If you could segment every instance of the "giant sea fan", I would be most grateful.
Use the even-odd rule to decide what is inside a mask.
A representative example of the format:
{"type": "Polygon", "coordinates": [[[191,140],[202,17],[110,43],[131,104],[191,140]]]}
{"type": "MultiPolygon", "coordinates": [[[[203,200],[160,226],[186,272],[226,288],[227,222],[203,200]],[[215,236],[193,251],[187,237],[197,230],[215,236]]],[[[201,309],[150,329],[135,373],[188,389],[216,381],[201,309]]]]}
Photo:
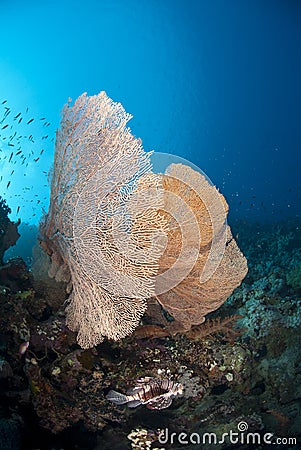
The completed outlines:
{"type": "Polygon", "coordinates": [[[67,105],[64,109],[60,129],[57,134],[54,165],[52,179],[50,208],[40,227],[42,245],[51,258],[50,276],[68,283],[70,292],[69,303],[67,307],[67,323],[71,329],[78,332],[78,343],[85,349],[101,342],[105,336],[117,340],[131,333],[138,324],[146,309],[146,299],[155,294],[155,276],[158,270],[158,261],[162,252],[160,239],[152,239],[154,233],[164,226],[163,219],[158,212],[161,205],[159,191],[156,187],[160,178],[153,177],[154,188],[151,192],[147,181],[144,196],[142,179],[152,172],[149,155],[144,151],[140,140],[135,138],[126,125],[131,116],[125,112],[121,104],[112,102],[103,91],[97,96],[88,97],[84,94],[78,98],[73,106],[67,105]]]}
{"type": "Polygon", "coordinates": [[[240,283],[247,270],[246,261],[237,246],[226,223],[228,208],[223,196],[202,175],[185,165],[171,165],[164,175],[155,175],[151,173],[150,155],[144,151],[140,140],[135,138],[126,126],[131,116],[127,114],[120,103],[115,103],[103,92],[90,98],[84,94],[77,99],[73,106],[65,105],[60,129],[57,134],[54,165],[52,174],[50,207],[40,226],[42,246],[51,258],[50,276],[68,282],[69,300],[67,308],[67,323],[71,329],[78,332],[78,343],[85,349],[101,342],[105,337],[117,340],[130,334],[137,326],[147,307],[147,299],[154,298],[174,317],[173,331],[187,330],[194,324],[201,323],[207,313],[219,307],[240,283]]]}
{"type": "Polygon", "coordinates": [[[169,327],[169,332],[187,331],[194,325],[202,323],[208,313],[220,307],[240,283],[247,273],[247,262],[237,245],[226,222],[228,207],[225,199],[209,181],[205,175],[194,170],[190,167],[182,164],[172,164],[167,169],[162,178],[162,184],[164,191],[164,208],[162,212],[166,219],[168,243],[159,263],[160,267],[156,287],[157,299],[163,307],[175,320],[169,327]],[[179,257],[184,247],[191,260],[186,255],[179,257]],[[170,273],[170,267],[175,267],[174,271],[170,273]],[[167,284],[170,288],[164,289],[167,284]]]}

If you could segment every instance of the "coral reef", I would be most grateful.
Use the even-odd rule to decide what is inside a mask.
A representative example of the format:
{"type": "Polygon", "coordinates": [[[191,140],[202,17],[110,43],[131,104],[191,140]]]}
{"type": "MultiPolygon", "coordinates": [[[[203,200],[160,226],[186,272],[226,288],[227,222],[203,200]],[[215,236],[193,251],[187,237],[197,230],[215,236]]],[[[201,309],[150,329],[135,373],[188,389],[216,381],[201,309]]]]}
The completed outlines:
{"type": "MultiPolygon", "coordinates": [[[[206,323],[191,326],[189,332],[174,334],[169,331],[173,321],[168,311],[154,298],[149,299],[146,313],[141,319],[135,332],[120,341],[108,340],[91,349],[82,349],[77,343],[76,334],[67,327],[64,306],[67,282],[51,280],[48,275],[54,267],[50,257],[38,251],[35,280],[22,259],[15,259],[0,268],[0,449],[29,449],[42,448],[71,450],[180,449],[184,447],[178,441],[172,444],[170,438],[173,432],[177,438],[182,432],[197,439],[211,432],[216,436],[215,449],[226,450],[232,447],[229,442],[221,440],[223,433],[238,432],[242,422],[248,432],[254,432],[260,438],[269,433],[282,440],[281,444],[274,444],[275,449],[285,448],[295,450],[300,449],[301,429],[300,398],[301,375],[300,328],[301,307],[298,271],[301,264],[301,223],[260,226],[239,223],[233,226],[234,236],[239,229],[239,246],[248,258],[249,272],[241,284],[219,308],[209,314],[206,323]],[[162,410],[135,409],[114,405],[105,398],[111,389],[124,392],[142,377],[169,379],[183,385],[183,395],[176,397],[170,407],[162,410]],[[160,437],[167,429],[169,437],[165,443],[160,442],[160,437]]],[[[205,450],[213,448],[208,441],[203,444],[189,442],[185,447],[192,450],[196,445],[205,450]]],[[[239,450],[264,447],[256,443],[251,447],[243,441],[234,445],[239,450]]]]}
{"type": "MultiPolygon", "coordinates": [[[[119,342],[107,341],[92,349],[83,350],[76,344],[76,335],[65,326],[64,304],[56,305],[49,292],[35,291],[29,272],[22,288],[0,290],[0,377],[1,417],[6,421],[0,429],[0,442],[7,442],[9,434],[2,430],[15,429],[14,436],[21,444],[21,449],[44,448],[47,441],[53,449],[103,450],[150,449],[163,448],[167,450],[181,448],[181,444],[159,443],[160,432],[196,434],[215,433],[218,438],[230,431],[237,432],[238,422],[247,423],[248,431],[260,434],[271,433],[282,438],[300,437],[300,381],[301,373],[300,332],[298,327],[288,327],[289,318],[298,314],[298,291],[286,282],[287,274],[301,263],[300,242],[297,230],[288,230],[293,236],[278,254],[279,244],[269,244],[269,248],[253,250],[255,246],[272,241],[274,230],[263,230],[257,240],[248,238],[253,231],[240,225],[241,245],[249,259],[250,271],[241,286],[237,288],[230,298],[202,324],[193,327],[188,334],[168,335],[160,326],[153,323],[162,311],[155,302],[143,320],[145,332],[143,326],[130,336],[119,342]],[[105,398],[111,388],[123,392],[133,385],[133,381],[145,376],[169,378],[184,385],[183,395],[176,398],[169,408],[159,411],[150,411],[143,407],[135,409],[114,405],[105,398]],[[19,353],[20,343],[29,340],[29,346],[24,356],[19,353]],[[263,315],[260,321],[255,308],[250,306],[254,301],[263,315]],[[264,315],[271,308],[274,317],[264,315]]],[[[230,445],[217,443],[216,448],[225,449],[230,445]]],[[[213,447],[206,442],[202,447],[206,450],[213,447]]],[[[237,444],[238,449],[245,450],[245,445],[237,444]]],[[[298,448],[292,444],[285,448],[298,448]]],[[[195,444],[185,446],[194,449],[195,444]]]]}
{"type": "Polygon", "coordinates": [[[133,450],[159,450],[159,449],[152,446],[152,443],[158,439],[158,433],[153,432],[155,431],[140,428],[136,428],[136,429],[131,431],[127,437],[131,442],[131,446],[133,450]]]}
{"type": "Polygon", "coordinates": [[[237,337],[241,334],[241,330],[234,328],[234,326],[238,319],[242,319],[242,316],[234,315],[222,319],[219,317],[213,319],[209,319],[206,323],[200,326],[196,326],[191,329],[186,335],[190,338],[196,340],[204,339],[208,336],[218,334],[226,339],[230,342],[234,342],[237,337]]]}
{"type": "Polygon", "coordinates": [[[5,251],[15,244],[19,237],[18,228],[20,221],[16,222],[11,221],[8,216],[11,211],[4,199],[0,195],[0,266],[3,265],[3,258],[5,251]]]}
{"type": "Polygon", "coordinates": [[[286,280],[287,284],[293,288],[293,289],[301,291],[301,264],[297,264],[293,269],[288,272],[286,276],[286,280]]]}

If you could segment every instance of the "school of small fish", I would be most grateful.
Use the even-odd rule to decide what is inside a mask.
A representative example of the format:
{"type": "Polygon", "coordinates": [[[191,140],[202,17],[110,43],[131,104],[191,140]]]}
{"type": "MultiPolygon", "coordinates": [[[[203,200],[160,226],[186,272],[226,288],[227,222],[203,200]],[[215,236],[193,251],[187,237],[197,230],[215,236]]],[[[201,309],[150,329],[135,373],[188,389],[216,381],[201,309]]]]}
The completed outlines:
{"type": "MultiPolygon", "coordinates": [[[[41,159],[47,146],[47,139],[53,148],[54,138],[50,138],[52,133],[46,130],[51,124],[47,121],[45,117],[38,119],[29,116],[29,108],[27,107],[25,112],[17,111],[14,113],[12,108],[7,105],[7,99],[0,102],[0,161],[1,165],[0,184],[0,195],[5,198],[8,202],[11,197],[20,197],[20,205],[16,206],[14,212],[18,215],[23,206],[27,208],[27,215],[30,206],[32,213],[32,218],[37,215],[39,216],[39,210],[41,206],[48,198],[45,191],[43,196],[36,194],[32,195],[35,186],[31,183],[28,183],[29,178],[29,173],[33,164],[38,164],[38,168],[41,159]],[[20,182],[20,173],[24,178],[23,188],[14,192],[14,182],[16,178],[20,182]],[[41,136],[35,138],[34,131],[38,129],[37,125],[41,126],[41,136]],[[12,170],[7,171],[10,164],[12,170]],[[44,144],[42,149],[42,140],[44,144]],[[6,171],[6,177],[3,176],[6,171]],[[2,167],[6,168],[5,172],[2,167]],[[9,174],[9,179],[6,178],[9,174]]],[[[44,188],[48,188],[48,184],[47,179],[48,171],[41,170],[39,176],[45,177],[44,188]]]]}

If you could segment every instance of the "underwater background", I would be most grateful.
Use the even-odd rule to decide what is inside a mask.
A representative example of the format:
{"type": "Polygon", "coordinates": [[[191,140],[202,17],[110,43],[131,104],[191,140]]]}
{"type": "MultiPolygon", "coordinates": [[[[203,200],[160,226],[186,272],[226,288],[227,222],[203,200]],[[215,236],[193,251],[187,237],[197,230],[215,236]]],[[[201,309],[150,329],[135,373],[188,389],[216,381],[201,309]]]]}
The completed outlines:
{"type": "MultiPolygon", "coordinates": [[[[10,221],[20,220],[18,242],[5,253],[0,276],[1,293],[0,352],[1,405],[0,410],[0,449],[99,449],[210,448],[214,446],[173,443],[159,444],[156,430],[171,423],[174,433],[215,431],[220,436],[229,429],[237,430],[237,423],[242,421],[261,435],[269,432],[282,437],[300,437],[301,421],[300,395],[301,361],[300,354],[301,228],[301,4],[298,0],[279,1],[128,0],[68,1],[2,0],[0,4],[1,34],[0,67],[0,194],[11,210],[10,221]],[[141,138],[145,150],[169,153],[185,158],[203,170],[225,197],[229,205],[228,222],[248,263],[249,271],[244,281],[225,304],[207,319],[212,328],[189,337],[146,336],[113,344],[104,343],[91,352],[79,350],[72,333],[64,328],[60,306],[64,301],[62,287],[53,287],[49,297],[32,284],[30,268],[33,247],[37,240],[38,224],[43,212],[48,210],[50,193],[48,174],[53,164],[55,133],[59,126],[62,107],[70,98],[74,100],[84,92],[94,95],[103,90],[134,116],[129,125],[134,135],[141,138]],[[111,405],[98,393],[113,386],[125,391],[137,377],[158,372],[185,377],[190,389],[189,397],[176,400],[170,408],[162,411],[129,410],[111,405]],[[26,340],[30,329],[30,354],[19,354],[19,345],[26,340]],[[71,393],[80,381],[76,399],[71,393]],[[216,320],[226,322],[218,329],[216,320]]],[[[216,444],[213,448],[266,448],[241,442],[234,444],[216,444]]],[[[297,443],[277,443],[274,448],[299,448],[297,443]]],[[[1,226],[6,227],[7,211],[4,207],[1,226]]]]}

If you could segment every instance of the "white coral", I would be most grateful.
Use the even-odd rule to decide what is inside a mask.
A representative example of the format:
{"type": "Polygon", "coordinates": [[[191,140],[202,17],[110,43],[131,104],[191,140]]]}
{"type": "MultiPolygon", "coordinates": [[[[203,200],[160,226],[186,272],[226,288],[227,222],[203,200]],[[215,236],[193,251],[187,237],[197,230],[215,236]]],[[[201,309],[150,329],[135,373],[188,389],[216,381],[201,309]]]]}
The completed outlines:
{"type": "Polygon", "coordinates": [[[155,278],[158,268],[158,259],[162,252],[160,239],[155,239],[164,222],[157,213],[161,205],[158,186],[159,178],[150,178],[151,166],[149,155],[143,149],[141,140],[134,137],[126,126],[131,117],[120,104],[113,101],[102,91],[99,95],[89,97],[85,94],[79,97],[73,106],[65,105],[60,129],[57,134],[54,165],[52,180],[50,209],[41,226],[44,247],[51,257],[53,263],[49,273],[58,280],[66,280],[72,289],[67,310],[67,323],[71,329],[78,332],[78,342],[84,349],[100,343],[106,337],[117,340],[131,333],[138,324],[146,309],[146,299],[155,293],[155,278]]]}

